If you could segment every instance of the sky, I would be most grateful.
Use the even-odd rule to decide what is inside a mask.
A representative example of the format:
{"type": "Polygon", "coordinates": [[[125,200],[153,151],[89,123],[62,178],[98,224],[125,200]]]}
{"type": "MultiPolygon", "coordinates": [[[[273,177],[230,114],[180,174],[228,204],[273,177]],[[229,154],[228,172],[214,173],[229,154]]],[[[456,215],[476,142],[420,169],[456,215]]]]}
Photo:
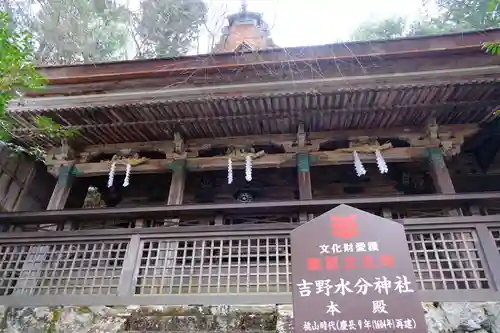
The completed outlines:
{"type": "MultiPolygon", "coordinates": [[[[359,24],[368,20],[374,20],[397,16],[402,16],[410,19],[418,16],[423,13],[421,0],[281,0],[246,0],[248,10],[263,13],[265,20],[270,27],[272,38],[277,45],[284,47],[326,44],[342,40],[346,40],[359,24]]],[[[209,9],[208,22],[209,30],[217,30],[214,26],[220,26],[223,21],[221,17],[225,14],[237,12],[241,6],[241,0],[206,0],[209,9]]],[[[203,44],[200,48],[201,54],[207,46],[203,44]]],[[[210,33],[205,32],[209,40],[210,33]]]]}

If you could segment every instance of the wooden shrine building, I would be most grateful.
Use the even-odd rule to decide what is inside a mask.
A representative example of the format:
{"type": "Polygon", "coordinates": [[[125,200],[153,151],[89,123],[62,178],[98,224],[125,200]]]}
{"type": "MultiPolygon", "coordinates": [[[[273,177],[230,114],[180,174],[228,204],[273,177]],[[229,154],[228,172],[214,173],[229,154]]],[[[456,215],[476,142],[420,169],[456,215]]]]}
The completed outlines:
{"type": "Polygon", "coordinates": [[[3,209],[0,219],[0,304],[17,305],[108,304],[248,304],[291,303],[289,231],[298,225],[342,203],[404,223],[422,300],[496,300],[500,298],[500,133],[495,112],[500,106],[500,56],[484,54],[482,42],[500,40],[500,29],[480,32],[405,39],[254,51],[245,49],[213,55],[41,68],[51,82],[45,90],[10,106],[9,112],[18,124],[17,134],[28,144],[37,142],[51,147],[59,143],[26,134],[35,115],[49,116],[64,127],[78,130],[78,135],[64,146],[50,151],[46,166],[28,164],[24,158],[11,157],[5,148],[1,153],[0,196],[3,209]]]}

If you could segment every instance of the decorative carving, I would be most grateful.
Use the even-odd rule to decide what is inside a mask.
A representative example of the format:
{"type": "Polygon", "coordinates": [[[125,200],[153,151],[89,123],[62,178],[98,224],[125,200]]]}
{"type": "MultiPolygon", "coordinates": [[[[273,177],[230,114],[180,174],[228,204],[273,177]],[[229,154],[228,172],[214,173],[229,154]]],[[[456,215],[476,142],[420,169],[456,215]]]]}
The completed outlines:
{"type": "Polygon", "coordinates": [[[456,155],[460,153],[461,149],[461,145],[462,145],[464,141],[464,137],[461,135],[454,135],[451,133],[444,133],[440,135],[440,146],[443,152],[444,157],[448,158],[456,155]]]}
{"type": "Polygon", "coordinates": [[[373,140],[369,143],[351,143],[351,147],[347,148],[342,148],[335,150],[333,151],[335,152],[355,153],[354,152],[365,154],[373,154],[377,151],[382,151],[393,148],[392,144],[389,142],[387,142],[382,145],[379,144],[377,140],[373,140]]]}
{"type": "Polygon", "coordinates": [[[297,135],[297,145],[299,149],[299,150],[304,148],[306,144],[306,134],[304,128],[304,124],[302,123],[300,123],[298,128],[297,135]]]}
{"type": "Polygon", "coordinates": [[[455,135],[450,132],[439,132],[439,127],[434,118],[428,126],[427,133],[428,139],[430,143],[441,148],[443,153],[444,157],[451,157],[456,155],[460,153],[463,142],[464,141],[462,132],[460,135],[455,135]]]}
{"type": "MultiPolygon", "coordinates": [[[[128,155],[122,156],[117,154],[113,156],[111,160],[109,160],[111,164],[112,163],[124,165],[130,164],[132,166],[136,166],[147,162],[150,159],[143,157],[139,157],[138,153],[133,153],[135,154],[131,154],[132,156],[128,155]]],[[[106,161],[102,161],[100,162],[104,162],[106,161]]]]}
{"type": "Polygon", "coordinates": [[[102,196],[97,187],[89,186],[86,196],[84,201],[83,208],[102,208],[107,207],[103,199],[102,201],[102,196]]]}
{"type": "Polygon", "coordinates": [[[243,149],[239,149],[229,148],[226,154],[227,157],[232,159],[234,161],[242,161],[246,160],[246,156],[250,156],[253,159],[257,159],[266,155],[265,151],[262,150],[257,152],[252,148],[247,152],[243,149]]]}
{"type": "Polygon", "coordinates": [[[427,135],[430,141],[433,142],[439,140],[439,135],[438,130],[439,132],[439,126],[438,126],[435,118],[432,118],[427,128],[427,135]]]}
{"type": "Polygon", "coordinates": [[[174,135],[174,152],[178,154],[183,154],[185,151],[185,146],[184,141],[180,134],[177,132],[175,132],[174,135]]]}

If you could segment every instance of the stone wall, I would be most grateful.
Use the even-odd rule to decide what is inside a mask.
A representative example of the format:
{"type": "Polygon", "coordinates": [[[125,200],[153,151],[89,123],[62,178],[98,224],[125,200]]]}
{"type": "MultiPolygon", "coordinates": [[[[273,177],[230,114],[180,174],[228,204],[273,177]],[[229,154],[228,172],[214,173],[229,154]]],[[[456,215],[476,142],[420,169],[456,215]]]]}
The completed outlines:
{"type": "MultiPolygon", "coordinates": [[[[181,307],[165,306],[151,306],[147,307],[131,306],[126,307],[120,306],[65,307],[11,308],[0,306],[0,333],[92,333],[149,332],[260,332],[287,333],[292,331],[292,305],[263,305],[261,306],[185,306],[181,307]]],[[[500,302],[470,303],[423,303],[429,332],[480,333],[500,333],[500,302]]]]}

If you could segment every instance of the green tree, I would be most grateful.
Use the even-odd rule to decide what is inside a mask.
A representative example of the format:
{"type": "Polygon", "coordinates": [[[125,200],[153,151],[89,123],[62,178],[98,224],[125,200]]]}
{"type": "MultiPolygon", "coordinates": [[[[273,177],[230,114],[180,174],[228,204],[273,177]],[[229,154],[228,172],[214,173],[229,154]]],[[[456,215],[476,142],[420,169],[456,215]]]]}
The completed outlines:
{"type": "Polygon", "coordinates": [[[186,54],[197,37],[201,27],[205,21],[207,12],[207,8],[203,0],[191,0],[187,1],[171,0],[143,0],[140,5],[140,12],[133,18],[134,28],[134,33],[133,38],[136,49],[136,58],[173,57],[186,54]]]}
{"type": "Polygon", "coordinates": [[[500,14],[497,9],[492,0],[436,0],[437,6],[441,9],[442,13],[438,18],[440,23],[444,26],[453,26],[455,31],[465,31],[482,30],[490,28],[496,28],[500,26],[500,14]]]}
{"type": "Polygon", "coordinates": [[[3,11],[9,14],[13,23],[15,27],[26,30],[31,30],[32,21],[30,16],[32,7],[30,0],[4,0],[0,2],[0,11],[3,11]]]}
{"type": "Polygon", "coordinates": [[[112,0],[38,0],[41,7],[34,20],[33,33],[36,37],[38,46],[36,53],[38,60],[44,64],[58,64],[91,63],[125,59],[125,55],[128,36],[129,11],[125,6],[117,4],[112,0]]]}
{"type": "MultiPolygon", "coordinates": [[[[9,116],[7,109],[8,104],[16,97],[22,96],[22,91],[40,89],[45,84],[45,78],[37,73],[33,64],[34,57],[31,40],[31,35],[25,31],[21,31],[16,28],[9,12],[4,11],[0,11],[0,143],[8,146],[13,150],[17,152],[23,152],[42,159],[44,151],[42,147],[38,146],[25,147],[19,143],[19,137],[16,133],[16,124],[9,116]]],[[[73,131],[67,131],[47,117],[37,117],[33,120],[33,124],[32,132],[27,134],[47,137],[51,139],[58,139],[62,140],[75,134],[73,131]]]]}
{"type": "Polygon", "coordinates": [[[391,39],[405,36],[407,31],[406,30],[406,20],[401,17],[396,17],[394,18],[390,18],[379,21],[371,21],[363,22],[355,31],[352,35],[350,39],[357,40],[366,40],[387,39],[391,39]]]}
{"type": "Polygon", "coordinates": [[[392,18],[374,22],[368,22],[362,23],[359,27],[352,35],[352,39],[357,40],[388,39],[400,37],[415,36],[422,36],[436,34],[481,30],[500,27],[500,0],[437,0],[435,2],[439,9],[439,14],[433,17],[426,17],[412,22],[399,18],[392,18]]]}

